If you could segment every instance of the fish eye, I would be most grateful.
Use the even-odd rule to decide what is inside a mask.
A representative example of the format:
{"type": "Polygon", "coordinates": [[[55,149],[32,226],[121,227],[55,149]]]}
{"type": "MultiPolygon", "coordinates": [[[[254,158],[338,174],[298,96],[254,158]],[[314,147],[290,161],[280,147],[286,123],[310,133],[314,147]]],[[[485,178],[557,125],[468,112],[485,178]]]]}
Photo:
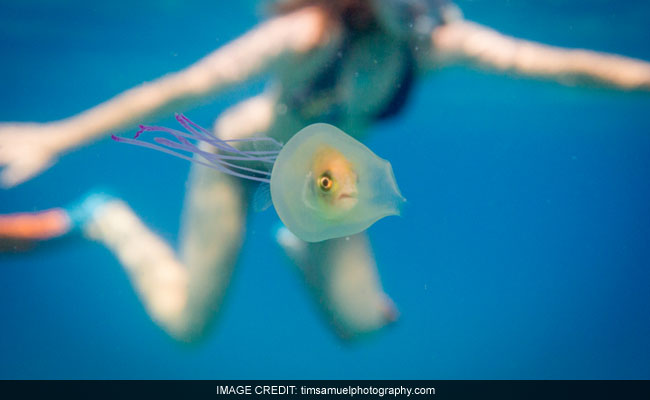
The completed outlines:
{"type": "Polygon", "coordinates": [[[320,187],[322,191],[326,192],[330,190],[332,188],[333,182],[331,177],[328,173],[324,173],[319,179],[318,181],[319,187],[320,187]]]}

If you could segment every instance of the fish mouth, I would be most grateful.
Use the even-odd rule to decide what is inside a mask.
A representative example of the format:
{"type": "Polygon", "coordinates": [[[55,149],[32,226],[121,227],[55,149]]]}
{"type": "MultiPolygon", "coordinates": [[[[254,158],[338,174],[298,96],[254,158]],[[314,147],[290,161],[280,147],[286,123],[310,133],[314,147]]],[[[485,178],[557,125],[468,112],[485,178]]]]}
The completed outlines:
{"type": "Polygon", "coordinates": [[[356,199],[357,197],[357,192],[351,192],[347,193],[343,193],[339,195],[338,200],[351,199],[356,199]]]}
{"type": "Polygon", "coordinates": [[[350,210],[356,206],[358,202],[357,193],[356,191],[354,192],[349,192],[341,193],[337,198],[336,202],[337,206],[340,210],[344,210],[346,211],[350,210]]]}

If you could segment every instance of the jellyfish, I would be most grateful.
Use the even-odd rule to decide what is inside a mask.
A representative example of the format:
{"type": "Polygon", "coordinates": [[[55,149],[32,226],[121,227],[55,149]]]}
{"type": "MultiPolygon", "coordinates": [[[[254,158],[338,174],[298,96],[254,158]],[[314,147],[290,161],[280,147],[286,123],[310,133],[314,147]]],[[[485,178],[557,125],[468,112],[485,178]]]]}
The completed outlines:
{"type": "Polygon", "coordinates": [[[260,186],[255,193],[254,207],[260,211],[272,203],[283,224],[298,237],[308,242],[318,242],[330,239],[349,236],[365,230],[380,219],[392,215],[399,215],[405,200],[398,187],[390,162],[379,157],[364,145],[334,126],[324,123],[315,123],[304,128],[297,133],[284,145],[270,137],[257,137],[245,139],[221,140],[183,115],[178,113],[175,118],[188,132],[157,126],[141,126],[133,139],[111,136],[115,141],[151,148],[240,178],[258,182],[260,186]],[[165,132],[176,138],[178,142],[162,137],[155,137],[152,144],[138,138],[144,132],[165,132]],[[203,150],[188,139],[209,144],[217,148],[215,153],[203,150]],[[233,142],[248,142],[250,150],[239,149],[233,142]],[[195,154],[193,158],[181,152],[195,154]]]}

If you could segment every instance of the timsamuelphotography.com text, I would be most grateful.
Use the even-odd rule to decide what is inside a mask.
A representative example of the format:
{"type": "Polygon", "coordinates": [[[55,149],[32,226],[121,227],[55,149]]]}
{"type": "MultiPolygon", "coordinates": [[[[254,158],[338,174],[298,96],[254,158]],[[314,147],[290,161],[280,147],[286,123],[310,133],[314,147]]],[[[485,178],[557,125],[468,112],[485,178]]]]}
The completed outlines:
{"type": "Polygon", "coordinates": [[[223,385],[217,387],[217,394],[222,395],[328,395],[346,395],[353,397],[358,395],[391,396],[395,397],[400,396],[410,397],[412,395],[435,395],[435,387],[408,387],[400,386],[396,387],[358,386],[350,386],[344,387],[332,386],[278,385],[223,385]]]}

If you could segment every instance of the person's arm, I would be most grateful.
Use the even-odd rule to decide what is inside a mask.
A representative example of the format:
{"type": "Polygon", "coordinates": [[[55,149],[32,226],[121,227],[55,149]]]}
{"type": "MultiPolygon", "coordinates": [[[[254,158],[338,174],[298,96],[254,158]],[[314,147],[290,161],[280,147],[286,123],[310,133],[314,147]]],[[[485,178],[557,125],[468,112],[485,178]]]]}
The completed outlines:
{"type": "Polygon", "coordinates": [[[437,27],[432,34],[432,40],[434,61],[445,63],[463,63],[485,69],[525,76],[554,80],[568,84],[592,84],[624,90],[650,90],[650,63],[631,58],[581,49],[568,49],[541,44],[504,35],[490,28],[468,21],[459,20],[437,27]]]}
{"type": "Polygon", "coordinates": [[[109,100],[77,115],[61,120],[43,124],[29,123],[10,123],[0,124],[0,166],[4,166],[0,179],[3,186],[13,186],[32,177],[53,163],[59,154],[145,118],[167,107],[218,92],[226,87],[243,82],[265,71],[279,59],[287,54],[307,52],[325,41],[326,14],[318,7],[307,7],[286,15],[279,16],[261,24],[241,37],[218,49],[187,68],[125,91],[109,100]]]}

